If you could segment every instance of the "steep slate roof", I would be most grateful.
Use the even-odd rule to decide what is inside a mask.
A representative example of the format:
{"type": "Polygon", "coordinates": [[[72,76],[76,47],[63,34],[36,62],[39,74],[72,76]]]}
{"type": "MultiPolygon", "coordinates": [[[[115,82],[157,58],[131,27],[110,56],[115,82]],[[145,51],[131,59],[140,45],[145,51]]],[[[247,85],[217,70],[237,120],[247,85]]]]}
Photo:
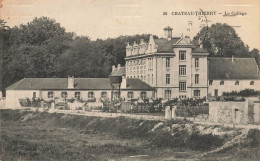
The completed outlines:
{"type": "Polygon", "coordinates": [[[123,67],[119,67],[115,68],[115,70],[111,72],[111,75],[114,76],[124,76],[125,74],[126,68],[124,65],[123,67]]]}
{"type": "MultiPolygon", "coordinates": [[[[71,90],[69,89],[68,88],[68,79],[66,78],[25,78],[21,80],[6,88],[6,90],[71,90]]],[[[72,90],[110,90],[111,88],[110,79],[108,78],[75,78],[75,83],[74,81],[75,86],[72,90]]],[[[150,90],[153,90],[153,88],[140,80],[137,80],[127,79],[128,89],[150,90]]]]}
{"type": "Polygon", "coordinates": [[[174,44],[181,38],[179,37],[173,37],[172,39],[168,41],[167,39],[162,38],[158,39],[154,39],[155,43],[156,44],[158,48],[157,47],[157,52],[173,52],[173,44],[174,44]]]}
{"type": "Polygon", "coordinates": [[[208,58],[208,62],[209,78],[210,80],[219,79],[217,80],[232,79],[259,79],[258,68],[254,58],[234,58],[234,62],[232,62],[232,58],[208,58]]]}

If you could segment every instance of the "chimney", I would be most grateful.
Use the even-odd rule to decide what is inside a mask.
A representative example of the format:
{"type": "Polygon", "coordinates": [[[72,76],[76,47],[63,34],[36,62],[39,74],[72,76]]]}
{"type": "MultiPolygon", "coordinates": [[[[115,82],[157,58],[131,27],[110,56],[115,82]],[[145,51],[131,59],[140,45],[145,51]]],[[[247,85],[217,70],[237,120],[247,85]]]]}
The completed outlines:
{"type": "Polygon", "coordinates": [[[121,64],[118,64],[117,68],[120,68],[121,66],[121,64]]]}
{"type": "Polygon", "coordinates": [[[144,44],[144,39],[140,39],[140,45],[144,44]]]}
{"type": "Polygon", "coordinates": [[[234,56],[232,54],[232,62],[234,62],[234,56]]]}
{"type": "Polygon", "coordinates": [[[74,76],[70,77],[69,75],[68,77],[68,89],[74,89],[74,76]]]}
{"type": "Polygon", "coordinates": [[[170,27],[168,26],[164,28],[165,36],[165,37],[168,41],[171,40],[172,36],[172,30],[174,30],[170,27]]]}
{"type": "Polygon", "coordinates": [[[115,65],[113,65],[112,68],[112,73],[115,69],[115,65]]]}
{"type": "Polygon", "coordinates": [[[122,89],[126,89],[126,78],[124,77],[122,77],[121,88],[122,89]]]}
{"type": "Polygon", "coordinates": [[[190,37],[186,35],[185,38],[185,39],[190,45],[190,37]]]}

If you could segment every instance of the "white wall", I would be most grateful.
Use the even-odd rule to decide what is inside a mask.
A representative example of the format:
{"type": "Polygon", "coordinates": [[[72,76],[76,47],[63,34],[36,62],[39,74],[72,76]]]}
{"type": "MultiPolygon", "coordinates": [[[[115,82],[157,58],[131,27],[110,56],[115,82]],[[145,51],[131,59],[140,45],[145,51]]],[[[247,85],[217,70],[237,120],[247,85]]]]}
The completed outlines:
{"type": "Polygon", "coordinates": [[[111,98],[111,91],[109,90],[48,90],[44,91],[46,90],[42,91],[42,98],[45,100],[50,100],[54,98],[49,98],[48,97],[48,92],[53,92],[54,94],[54,96],[53,97],[61,98],[61,92],[67,92],[67,99],[75,98],[75,92],[80,92],[80,96],[83,100],[87,100],[88,98],[88,92],[94,92],[94,96],[96,99],[96,101],[99,101],[101,97],[101,93],[103,92],[107,92],[107,97],[110,98],[111,98]]]}
{"type": "Polygon", "coordinates": [[[33,92],[36,92],[36,98],[40,97],[41,92],[38,90],[6,90],[6,107],[11,108],[15,108],[20,107],[19,99],[24,98],[22,99],[29,98],[31,100],[33,97],[33,92]]]}
{"type": "Polygon", "coordinates": [[[143,91],[131,90],[125,91],[127,90],[122,90],[121,93],[121,98],[125,99],[126,101],[127,99],[127,93],[129,92],[133,92],[133,99],[137,99],[141,97],[140,96],[141,92],[146,92],[147,99],[148,98],[152,98],[153,94],[153,91],[143,91]]]}
{"type": "Polygon", "coordinates": [[[249,89],[260,90],[260,80],[253,80],[254,82],[254,85],[250,85],[250,83],[252,80],[238,80],[239,81],[239,85],[235,85],[235,83],[237,80],[224,80],[224,85],[220,85],[220,82],[223,80],[213,80],[213,81],[212,85],[209,85],[208,95],[214,96],[214,92],[216,88],[218,91],[218,95],[221,96],[223,92],[241,91],[242,90],[249,89]]]}

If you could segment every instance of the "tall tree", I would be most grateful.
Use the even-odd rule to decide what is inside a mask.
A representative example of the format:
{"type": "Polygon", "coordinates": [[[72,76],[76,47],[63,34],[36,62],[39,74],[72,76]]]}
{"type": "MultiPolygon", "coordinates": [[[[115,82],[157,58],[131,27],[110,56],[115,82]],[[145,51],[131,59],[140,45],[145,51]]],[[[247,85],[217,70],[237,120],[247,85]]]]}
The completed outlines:
{"type": "Polygon", "coordinates": [[[8,51],[4,57],[5,64],[4,69],[5,87],[25,77],[52,77],[56,76],[56,72],[55,65],[57,61],[64,51],[70,48],[70,45],[73,40],[73,33],[67,33],[64,28],[60,26],[61,25],[54,20],[46,17],[42,17],[40,18],[36,18],[31,22],[25,25],[16,26],[11,29],[11,38],[10,36],[11,45],[8,51]]]}
{"type": "Polygon", "coordinates": [[[203,45],[204,49],[208,50],[210,56],[231,56],[233,55],[239,57],[248,57],[249,51],[249,47],[246,45],[244,43],[241,39],[236,32],[234,28],[226,24],[216,23],[211,26],[207,28],[207,27],[202,28],[200,32],[194,37],[194,41],[197,45],[199,43],[199,39],[205,41],[203,41],[203,45]]]}
{"type": "Polygon", "coordinates": [[[0,91],[3,91],[4,87],[3,78],[4,77],[3,70],[4,65],[3,64],[3,57],[7,51],[7,50],[9,46],[10,27],[6,25],[6,22],[4,20],[0,19],[0,91]]]}
{"type": "Polygon", "coordinates": [[[70,49],[69,49],[62,55],[57,63],[57,73],[62,77],[66,77],[69,75],[73,75],[76,77],[104,77],[108,75],[104,74],[103,70],[104,72],[102,61],[100,50],[95,42],[91,41],[88,37],[77,37],[73,42],[70,49]]]}

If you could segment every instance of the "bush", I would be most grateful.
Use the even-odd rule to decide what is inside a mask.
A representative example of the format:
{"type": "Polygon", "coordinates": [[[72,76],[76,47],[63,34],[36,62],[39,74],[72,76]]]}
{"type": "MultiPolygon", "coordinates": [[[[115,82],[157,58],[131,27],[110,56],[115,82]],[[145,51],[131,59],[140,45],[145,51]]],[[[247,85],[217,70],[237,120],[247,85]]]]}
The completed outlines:
{"type": "Polygon", "coordinates": [[[252,147],[259,147],[260,145],[260,131],[257,129],[251,129],[248,131],[247,140],[247,144],[252,147]]]}
{"type": "Polygon", "coordinates": [[[219,136],[215,136],[211,134],[199,135],[201,134],[195,133],[191,135],[187,142],[186,146],[191,149],[194,150],[208,150],[213,147],[217,147],[222,145],[224,140],[222,140],[219,136]]]}
{"type": "Polygon", "coordinates": [[[179,131],[172,135],[168,132],[167,131],[163,131],[159,130],[161,131],[157,131],[155,135],[152,139],[152,144],[153,144],[158,147],[163,148],[174,148],[179,147],[177,148],[185,147],[185,143],[188,136],[189,135],[187,131],[179,131]]]}
{"type": "Polygon", "coordinates": [[[237,92],[238,91],[227,92],[223,92],[223,96],[240,96],[244,97],[255,96],[259,96],[260,95],[260,91],[254,91],[254,89],[247,89],[237,92]]]}

